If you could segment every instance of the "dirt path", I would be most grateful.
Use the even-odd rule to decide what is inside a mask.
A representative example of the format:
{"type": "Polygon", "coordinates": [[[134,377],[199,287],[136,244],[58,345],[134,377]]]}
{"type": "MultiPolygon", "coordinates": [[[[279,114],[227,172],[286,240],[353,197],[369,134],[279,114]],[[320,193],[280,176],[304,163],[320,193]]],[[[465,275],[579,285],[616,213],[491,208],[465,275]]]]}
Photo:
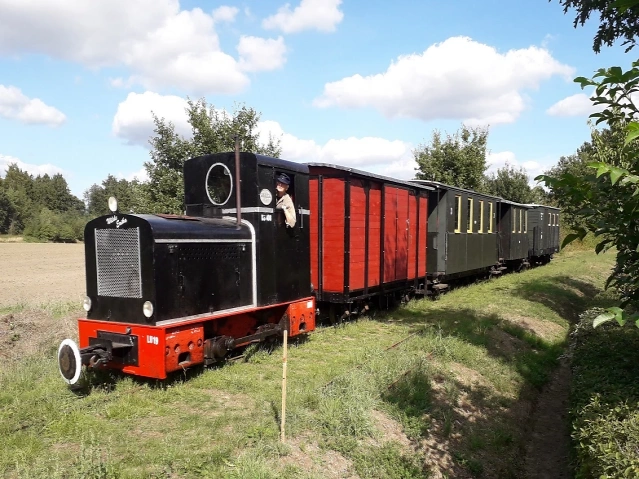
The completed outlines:
{"type": "Polygon", "coordinates": [[[562,358],[560,364],[547,385],[543,388],[536,406],[532,414],[532,422],[530,440],[526,449],[525,468],[525,479],[566,479],[572,477],[569,466],[570,446],[568,408],[571,376],[569,360],[562,358]]]}

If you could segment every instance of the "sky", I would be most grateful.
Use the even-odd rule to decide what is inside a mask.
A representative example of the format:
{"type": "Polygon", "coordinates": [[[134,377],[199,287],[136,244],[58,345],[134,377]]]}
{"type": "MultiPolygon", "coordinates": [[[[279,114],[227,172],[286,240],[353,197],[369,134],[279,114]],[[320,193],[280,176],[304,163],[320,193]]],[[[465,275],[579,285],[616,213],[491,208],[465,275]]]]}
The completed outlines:
{"type": "Polygon", "coordinates": [[[267,140],[269,132],[281,140],[283,160],[332,163],[404,179],[414,177],[413,149],[430,142],[434,131],[453,134],[463,125],[489,127],[487,161],[491,172],[506,164],[524,167],[532,178],[555,164],[562,155],[570,155],[591,136],[586,117],[593,112],[588,93],[571,80],[578,76],[591,77],[597,68],[618,65],[627,70],[633,59],[619,44],[594,54],[591,43],[599,23],[596,18],[583,27],[573,28],[574,13],[564,14],[559,1],[533,0],[447,0],[292,0],[228,1],[180,0],[0,0],[0,177],[11,162],[34,175],[62,173],[74,195],[82,198],[84,191],[110,175],[145,181],[144,161],[149,161],[149,139],[153,133],[152,112],[174,123],[181,135],[191,136],[185,113],[186,99],[204,98],[218,109],[232,112],[239,103],[261,112],[260,136],[267,140]]]}

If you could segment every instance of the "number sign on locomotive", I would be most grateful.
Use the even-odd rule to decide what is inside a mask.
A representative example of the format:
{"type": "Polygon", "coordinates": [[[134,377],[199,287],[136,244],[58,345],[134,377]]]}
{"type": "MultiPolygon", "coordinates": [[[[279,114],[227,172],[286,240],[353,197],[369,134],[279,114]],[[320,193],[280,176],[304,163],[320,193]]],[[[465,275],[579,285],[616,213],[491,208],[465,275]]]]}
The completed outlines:
{"type": "Polygon", "coordinates": [[[371,302],[387,303],[390,298],[432,294],[448,287],[446,282],[465,275],[492,274],[548,261],[558,249],[558,209],[535,205],[523,205],[433,182],[398,180],[335,165],[301,164],[238,151],[197,157],[184,162],[185,215],[143,215],[119,213],[116,199],[109,199],[110,214],[92,220],[85,226],[86,297],[83,305],[87,316],[78,320],[79,345],[67,338],[58,349],[59,370],[68,385],[78,382],[83,367],[115,369],[133,375],[163,380],[171,372],[201,364],[208,365],[225,359],[232,350],[284,332],[293,337],[313,331],[319,310],[344,318],[367,310],[371,302]]]}

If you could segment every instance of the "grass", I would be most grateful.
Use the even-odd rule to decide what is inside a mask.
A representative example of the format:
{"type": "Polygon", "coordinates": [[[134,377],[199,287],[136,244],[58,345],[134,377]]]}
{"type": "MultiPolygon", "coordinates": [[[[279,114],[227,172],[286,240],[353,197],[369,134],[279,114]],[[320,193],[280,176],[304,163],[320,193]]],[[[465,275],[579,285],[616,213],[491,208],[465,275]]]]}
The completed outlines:
{"type": "MultiPolygon", "coordinates": [[[[0,365],[0,473],[3,477],[164,478],[226,477],[235,478],[314,478],[351,476],[363,478],[426,478],[437,470],[446,477],[517,477],[526,438],[526,423],[536,396],[563,352],[569,327],[585,308],[608,305],[612,300],[600,291],[614,258],[576,251],[558,255],[550,265],[455,290],[436,301],[413,301],[400,309],[336,327],[323,327],[304,340],[291,342],[289,354],[287,418],[287,444],[279,443],[281,387],[281,350],[251,349],[244,362],[179,374],[162,383],[109,374],[95,375],[82,395],[69,391],[61,380],[53,356],[57,344],[53,332],[42,350],[0,365]]],[[[35,311],[22,304],[14,312],[0,311],[0,315],[63,317],[73,312],[72,306],[57,305],[35,311]]]]}
{"type": "Polygon", "coordinates": [[[24,241],[23,236],[19,235],[0,234],[0,243],[15,243],[22,242],[24,241]]]}

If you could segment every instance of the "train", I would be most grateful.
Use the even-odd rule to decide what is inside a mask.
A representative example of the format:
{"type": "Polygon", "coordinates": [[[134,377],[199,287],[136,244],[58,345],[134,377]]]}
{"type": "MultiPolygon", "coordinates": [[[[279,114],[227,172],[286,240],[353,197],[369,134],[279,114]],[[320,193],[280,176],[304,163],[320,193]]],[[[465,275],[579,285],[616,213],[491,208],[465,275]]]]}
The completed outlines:
{"type": "Polygon", "coordinates": [[[549,262],[559,248],[559,208],[520,203],[432,181],[396,179],[333,164],[292,162],[252,153],[235,151],[201,156],[184,161],[184,214],[132,214],[119,211],[116,198],[109,198],[110,213],[87,222],[84,233],[86,282],[85,317],[78,319],[78,343],[68,338],[59,345],[57,357],[60,374],[68,385],[77,385],[84,368],[109,369],[140,377],[163,380],[176,371],[223,362],[239,348],[284,334],[292,338],[312,332],[323,315],[332,323],[366,313],[371,307],[383,307],[414,296],[435,296],[447,290],[450,284],[467,277],[492,276],[549,262]]]}

